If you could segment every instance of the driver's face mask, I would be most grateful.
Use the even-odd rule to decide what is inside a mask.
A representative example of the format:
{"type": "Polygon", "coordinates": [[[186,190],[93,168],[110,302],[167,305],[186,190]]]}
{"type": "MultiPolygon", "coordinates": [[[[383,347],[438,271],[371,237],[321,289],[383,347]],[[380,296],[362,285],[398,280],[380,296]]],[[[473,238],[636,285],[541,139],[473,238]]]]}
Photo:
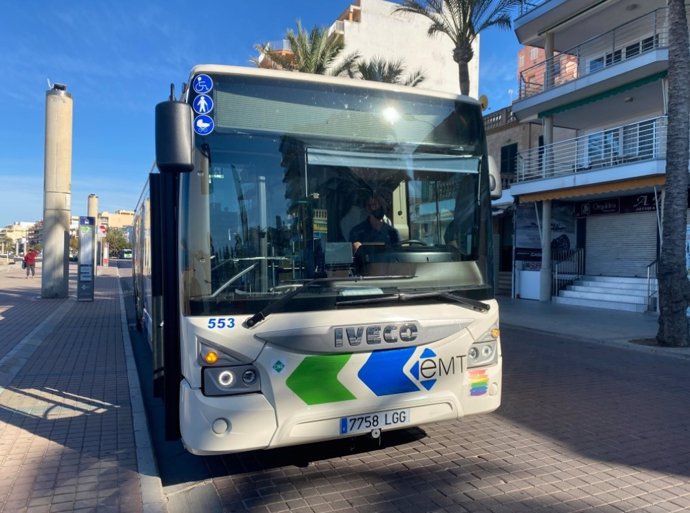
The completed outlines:
{"type": "Polygon", "coordinates": [[[384,211],[383,207],[379,207],[371,212],[372,215],[379,221],[383,219],[384,215],[384,211]]]}

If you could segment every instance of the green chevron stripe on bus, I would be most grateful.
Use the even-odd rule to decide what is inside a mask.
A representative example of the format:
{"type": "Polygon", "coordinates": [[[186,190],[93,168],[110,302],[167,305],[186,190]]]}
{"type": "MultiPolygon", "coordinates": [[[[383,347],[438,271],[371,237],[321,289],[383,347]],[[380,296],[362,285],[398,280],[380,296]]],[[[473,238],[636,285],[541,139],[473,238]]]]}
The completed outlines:
{"type": "Polygon", "coordinates": [[[350,359],[351,353],[341,355],[319,355],[306,357],[288,378],[285,384],[308,405],[313,405],[351,400],[356,398],[343,384],[338,381],[337,375],[350,359]]]}

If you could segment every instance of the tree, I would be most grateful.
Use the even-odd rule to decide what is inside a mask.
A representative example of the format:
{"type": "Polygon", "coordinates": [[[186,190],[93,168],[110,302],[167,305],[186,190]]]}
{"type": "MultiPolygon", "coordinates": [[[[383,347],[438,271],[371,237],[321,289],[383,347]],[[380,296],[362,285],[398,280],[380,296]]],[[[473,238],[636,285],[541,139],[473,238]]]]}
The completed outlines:
{"type": "Polygon", "coordinates": [[[360,60],[355,63],[353,78],[359,78],[366,80],[397,84],[401,84],[414,87],[422,83],[425,79],[424,75],[418,70],[404,79],[403,75],[406,70],[401,60],[395,61],[386,61],[385,59],[377,57],[367,61],[360,60]]]}
{"type": "Polygon", "coordinates": [[[127,239],[122,231],[116,228],[109,228],[106,235],[105,240],[108,244],[110,254],[116,255],[120,253],[123,249],[127,248],[131,248],[131,245],[127,239]]]}
{"type": "Polygon", "coordinates": [[[660,314],[657,341],[661,346],[688,346],[688,324],[686,312],[690,299],[690,285],[688,281],[685,254],[689,148],[690,110],[690,59],[687,17],[684,0],[668,0],[669,46],[668,79],[668,120],[666,150],[666,182],[663,206],[662,242],[658,269],[660,314]]]}
{"type": "MultiPolygon", "coordinates": [[[[306,72],[306,73],[339,75],[349,72],[360,55],[354,53],[345,57],[340,65],[333,69],[331,67],[344,49],[343,39],[339,34],[333,33],[329,34],[326,28],[314,26],[309,33],[301,26],[301,21],[297,20],[297,33],[290,28],[285,35],[290,47],[290,52],[272,49],[269,43],[256,45],[256,48],[271,68],[292,71],[306,72]]],[[[258,65],[264,65],[261,59],[255,59],[254,63],[258,65]]]]}
{"type": "Polygon", "coordinates": [[[522,4],[523,0],[404,0],[402,4],[396,8],[394,12],[411,13],[425,17],[431,22],[428,29],[428,35],[432,37],[438,34],[446,34],[452,41],[454,46],[453,57],[458,66],[460,92],[464,95],[469,95],[470,84],[468,64],[474,56],[472,44],[480,32],[492,26],[505,29],[511,29],[511,19],[510,14],[513,8],[522,4]]]}

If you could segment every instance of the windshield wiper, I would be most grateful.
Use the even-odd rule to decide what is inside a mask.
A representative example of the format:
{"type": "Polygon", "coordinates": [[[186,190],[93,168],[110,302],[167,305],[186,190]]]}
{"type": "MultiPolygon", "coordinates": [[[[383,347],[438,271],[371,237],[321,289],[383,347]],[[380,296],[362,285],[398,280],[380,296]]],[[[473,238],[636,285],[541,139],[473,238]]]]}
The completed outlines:
{"type": "Polygon", "coordinates": [[[304,291],[312,285],[321,283],[338,282],[354,282],[365,281],[388,280],[396,280],[411,279],[415,277],[414,275],[388,275],[386,276],[364,276],[342,277],[330,277],[316,278],[309,280],[278,299],[247,319],[242,325],[246,328],[253,328],[257,324],[267,318],[267,316],[276,311],[293,298],[304,291]]]}
{"type": "Polygon", "coordinates": [[[440,298],[450,300],[475,311],[484,312],[490,310],[490,306],[480,301],[468,298],[457,296],[452,293],[455,289],[449,290],[410,293],[402,292],[392,294],[388,294],[377,297],[340,301],[337,302],[338,305],[350,305],[380,303],[394,301],[399,301],[401,302],[427,298],[440,298]]]}

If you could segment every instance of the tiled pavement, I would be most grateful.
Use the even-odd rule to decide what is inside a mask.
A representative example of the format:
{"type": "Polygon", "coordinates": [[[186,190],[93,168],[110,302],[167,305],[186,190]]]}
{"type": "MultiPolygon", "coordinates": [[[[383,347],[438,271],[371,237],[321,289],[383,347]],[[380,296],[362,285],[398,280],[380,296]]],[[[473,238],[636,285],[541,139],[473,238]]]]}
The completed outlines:
{"type": "Polygon", "coordinates": [[[36,277],[27,279],[18,265],[0,269],[0,477],[0,511],[18,513],[26,511],[33,513],[68,511],[150,512],[165,511],[160,484],[152,459],[146,452],[148,438],[127,331],[123,329],[122,302],[116,268],[101,269],[93,302],[77,302],[73,289],[67,299],[41,299],[40,265],[36,277]]]}

